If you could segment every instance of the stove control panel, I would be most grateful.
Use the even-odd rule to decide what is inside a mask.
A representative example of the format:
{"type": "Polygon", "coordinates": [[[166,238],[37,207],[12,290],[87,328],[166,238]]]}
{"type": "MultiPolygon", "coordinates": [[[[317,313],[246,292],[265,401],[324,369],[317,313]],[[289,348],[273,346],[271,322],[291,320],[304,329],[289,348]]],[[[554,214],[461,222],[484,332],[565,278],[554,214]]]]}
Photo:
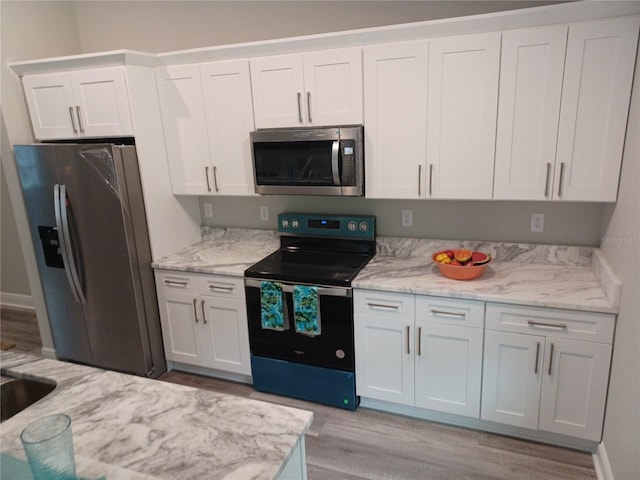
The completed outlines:
{"type": "Polygon", "coordinates": [[[375,240],[375,216],[369,216],[333,215],[290,213],[282,213],[278,215],[278,230],[281,235],[314,236],[371,240],[375,240]]]}

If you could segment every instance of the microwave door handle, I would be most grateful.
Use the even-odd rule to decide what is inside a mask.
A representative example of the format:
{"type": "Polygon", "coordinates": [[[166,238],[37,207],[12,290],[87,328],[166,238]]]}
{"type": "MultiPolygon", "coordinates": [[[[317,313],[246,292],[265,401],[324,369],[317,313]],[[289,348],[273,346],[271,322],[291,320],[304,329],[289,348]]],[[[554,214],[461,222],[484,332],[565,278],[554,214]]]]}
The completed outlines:
{"type": "Polygon", "coordinates": [[[332,150],[331,157],[333,177],[334,185],[341,185],[339,167],[339,141],[337,140],[332,142],[332,150]]]}

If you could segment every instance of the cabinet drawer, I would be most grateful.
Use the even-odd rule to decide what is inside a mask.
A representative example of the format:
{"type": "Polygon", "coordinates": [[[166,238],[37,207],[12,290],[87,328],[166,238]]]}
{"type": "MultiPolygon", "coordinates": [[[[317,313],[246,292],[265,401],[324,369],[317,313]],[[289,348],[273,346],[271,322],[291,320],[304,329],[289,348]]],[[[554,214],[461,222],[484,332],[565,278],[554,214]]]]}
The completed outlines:
{"type": "Polygon", "coordinates": [[[178,291],[189,292],[197,294],[198,292],[198,275],[187,274],[171,271],[156,271],[157,288],[162,288],[167,291],[178,291]]]}
{"type": "Polygon", "coordinates": [[[615,321],[615,315],[609,314],[567,310],[488,303],[486,307],[486,329],[540,335],[549,335],[555,337],[603,343],[612,344],[615,321]]]}
{"type": "Polygon", "coordinates": [[[217,276],[211,275],[201,275],[199,278],[199,289],[201,294],[228,298],[231,297],[239,299],[244,299],[244,279],[241,277],[217,276]]]}
{"type": "Polygon", "coordinates": [[[441,297],[425,296],[416,296],[416,320],[420,320],[432,323],[455,325],[482,328],[484,324],[484,302],[480,301],[455,299],[441,297]]]}
{"type": "Polygon", "coordinates": [[[407,319],[413,322],[415,309],[415,296],[411,294],[390,293],[368,290],[354,290],[353,298],[354,300],[354,312],[356,315],[361,314],[365,314],[369,316],[382,316],[388,318],[407,319]]]}

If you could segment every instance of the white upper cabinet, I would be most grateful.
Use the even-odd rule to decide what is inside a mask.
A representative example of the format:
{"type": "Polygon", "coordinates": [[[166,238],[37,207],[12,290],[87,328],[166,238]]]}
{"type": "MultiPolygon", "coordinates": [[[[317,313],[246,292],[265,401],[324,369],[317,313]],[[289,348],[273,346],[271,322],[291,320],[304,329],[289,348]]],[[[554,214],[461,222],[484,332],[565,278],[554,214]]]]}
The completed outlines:
{"type": "Polygon", "coordinates": [[[487,33],[434,39],[429,41],[429,56],[427,138],[427,198],[468,199],[492,199],[496,124],[496,112],[498,89],[500,54],[500,32],[487,33]]]}
{"type": "Polygon", "coordinates": [[[364,49],[365,152],[366,170],[365,194],[369,198],[425,198],[425,190],[427,95],[427,59],[428,49],[426,41],[369,46],[364,49]]]}
{"type": "Polygon", "coordinates": [[[98,69],[81,70],[69,72],[28,75],[23,76],[23,85],[35,136],[38,140],[65,139],[87,137],[113,137],[133,135],[125,73],[124,67],[111,67],[98,69]]]}
{"type": "Polygon", "coordinates": [[[267,128],[358,124],[362,123],[362,50],[358,48],[341,49],[252,59],[250,63],[255,121],[256,128],[267,128]]]}
{"type": "Polygon", "coordinates": [[[494,199],[543,200],[551,198],[563,74],[564,68],[567,26],[552,26],[537,28],[512,30],[503,32],[495,164],[494,199]]]}
{"type": "Polygon", "coordinates": [[[600,201],[607,202],[616,200],[636,53],[640,19],[635,17],[570,24],[569,29],[560,115],[553,197],[558,199],[576,201],[600,201]]]}
{"type": "Polygon", "coordinates": [[[253,129],[253,121],[249,69],[247,59],[198,65],[174,66],[157,69],[157,79],[173,193],[195,195],[253,195],[253,178],[249,140],[249,134],[253,129]]]}

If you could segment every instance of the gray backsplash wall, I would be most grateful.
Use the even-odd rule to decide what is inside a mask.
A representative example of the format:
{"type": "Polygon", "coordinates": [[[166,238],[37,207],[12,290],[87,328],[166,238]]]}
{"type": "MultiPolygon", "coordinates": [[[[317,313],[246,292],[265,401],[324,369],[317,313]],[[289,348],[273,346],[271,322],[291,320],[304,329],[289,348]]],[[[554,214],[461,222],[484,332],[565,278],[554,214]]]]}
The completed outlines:
{"type": "Polygon", "coordinates": [[[587,246],[599,247],[601,232],[600,228],[604,205],[593,203],[480,201],[412,200],[373,200],[364,198],[295,196],[259,196],[255,197],[199,197],[203,225],[266,229],[276,230],[277,213],[286,212],[353,214],[375,215],[377,219],[377,234],[383,236],[393,236],[441,239],[459,239],[587,246]],[[544,213],[544,233],[530,233],[531,213],[544,213]],[[413,210],[413,227],[401,227],[401,210],[413,210]],[[269,206],[269,221],[260,221],[260,206],[269,206]],[[205,217],[204,203],[211,203],[213,216],[205,217]]]}

